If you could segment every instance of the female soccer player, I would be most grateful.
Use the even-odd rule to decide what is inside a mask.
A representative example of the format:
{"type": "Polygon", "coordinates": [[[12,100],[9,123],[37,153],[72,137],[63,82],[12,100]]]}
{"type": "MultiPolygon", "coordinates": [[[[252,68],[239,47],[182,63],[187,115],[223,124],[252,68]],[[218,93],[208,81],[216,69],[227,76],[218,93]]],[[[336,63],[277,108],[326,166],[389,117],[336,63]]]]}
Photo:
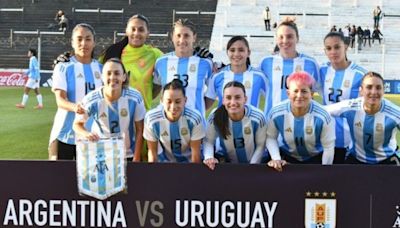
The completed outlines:
{"type": "Polygon", "coordinates": [[[209,115],[207,132],[204,144],[204,155],[206,164],[214,159],[214,145],[217,137],[219,137],[222,149],[223,158],[226,162],[237,163],[260,163],[265,148],[266,130],[266,121],[262,111],[250,105],[246,105],[247,99],[244,85],[236,81],[231,81],[225,85],[223,93],[223,105],[216,109],[209,115]]]}
{"type": "Polygon", "coordinates": [[[346,163],[357,164],[396,164],[398,161],[396,135],[400,127],[400,108],[388,100],[383,97],[384,93],[384,81],[380,74],[373,72],[369,72],[363,77],[360,91],[361,97],[356,99],[348,100],[326,106],[326,108],[333,116],[337,116],[345,118],[349,124],[350,128],[350,134],[353,141],[349,156],[346,159],[346,163]]]}
{"type": "MultiPolygon", "coordinates": [[[[331,32],[326,35],[324,39],[325,53],[329,60],[329,62],[320,67],[320,82],[322,94],[321,94],[324,105],[332,104],[347,99],[357,98],[359,95],[359,89],[361,85],[361,81],[363,76],[367,71],[363,68],[355,63],[347,59],[346,55],[347,47],[343,34],[336,32],[331,32]]],[[[345,156],[351,140],[348,123],[344,118],[337,117],[335,118],[336,126],[335,156],[334,163],[344,163],[345,156]]]]}
{"type": "Polygon", "coordinates": [[[200,113],[195,110],[185,106],[186,101],[185,90],[182,82],[178,79],[175,79],[165,85],[161,95],[161,104],[156,108],[151,110],[146,114],[145,121],[144,137],[147,141],[148,147],[148,162],[190,162],[197,163],[201,162],[201,154],[200,150],[201,142],[205,135],[205,131],[203,125],[204,121],[200,113]],[[159,153],[158,149],[158,144],[162,145],[159,153]]]}
{"type": "Polygon", "coordinates": [[[265,104],[266,108],[266,114],[273,107],[281,101],[287,99],[287,77],[294,72],[301,71],[306,71],[317,81],[319,77],[319,68],[315,59],[304,54],[300,53],[296,50],[296,45],[299,40],[299,33],[296,24],[292,21],[287,19],[278,25],[276,35],[276,40],[279,50],[278,54],[267,56],[261,61],[260,68],[266,76],[269,82],[269,86],[268,87],[270,91],[269,96],[266,96],[266,100],[265,104]]]}
{"type": "Polygon", "coordinates": [[[49,159],[65,159],[70,160],[74,159],[76,155],[75,134],[72,128],[73,122],[75,117],[75,113],[83,114],[84,110],[79,103],[87,93],[98,88],[102,85],[101,78],[101,70],[102,66],[97,60],[93,59],[93,52],[95,45],[95,32],[92,26],[82,23],[75,26],[72,32],[72,37],[71,41],[74,53],[69,62],[56,64],[53,74],[53,85],[52,90],[55,95],[58,107],[50,137],[49,150],[49,159]]]}
{"type": "MultiPolygon", "coordinates": [[[[206,95],[207,99],[206,102],[212,104],[217,97],[218,99],[218,106],[222,106],[223,90],[224,86],[229,82],[234,80],[242,83],[246,89],[246,94],[248,98],[247,103],[259,108],[260,108],[260,101],[261,95],[267,95],[267,83],[265,75],[261,72],[251,67],[249,58],[250,54],[250,50],[248,42],[243,36],[234,36],[227,42],[227,54],[231,63],[221,71],[212,77],[209,83],[209,86],[206,95]]],[[[206,105],[210,107],[210,104],[206,105]]]]}
{"type": "Polygon", "coordinates": [[[31,89],[34,89],[38,103],[39,104],[33,108],[37,109],[41,109],[43,108],[42,97],[39,90],[40,86],[40,71],[37,58],[37,53],[35,49],[29,49],[28,54],[29,59],[30,57],[29,64],[29,68],[26,74],[28,75],[28,80],[25,86],[24,90],[24,94],[21,103],[16,104],[17,109],[18,108],[25,108],[26,103],[29,97],[29,93],[31,89]]]}
{"type": "Polygon", "coordinates": [[[104,86],[91,92],[82,99],[82,104],[85,114],[77,115],[74,124],[74,129],[76,133],[91,141],[97,141],[101,137],[109,137],[115,134],[121,135],[124,139],[126,151],[126,157],[130,160],[133,156],[135,161],[140,161],[140,155],[143,142],[143,121],[145,113],[145,109],[143,99],[140,93],[135,89],[129,87],[129,81],[122,62],[117,58],[111,58],[106,61],[103,67],[102,79],[104,86]],[[90,116],[95,122],[90,132],[85,126],[90,116]]]}
{"type": "Polygon", "coordinates": [[[103,53],[102,58],[104,62],[110,58],[116,57],[121,59],[127,72],[129,72],[130,82],[131,87],[135,88],[142,94],[145,104],[146,110],[150,110],[152,103],[153,95],[158,95],[153,93],[153,69],[157,58],[161,57],[163,53],[159,49],[146,44],[145,43],[150,33],[149,26],[149,20],[144,16],[140,14],[136,14],[129,19],[126,28],[126,37],[118,43],[112,45],[103,53]]]}
{"type": "Polygon", "coordinates": [[[185,89],[186,95],[188,97],[187,106],[198,111],[205,117],[205,110],[206,110],[204,98],[205,92],[205,86],[212,74],[213,63],[209,59],[205,58],[201,58],[193,55],[194,50],[193,46],[196,40],[196,32],[194,24],[189,19],[179,19],[174,24],[172,35],[172,40],[174,44],[175,51],[158,59],[155,65],[154,79],[154,83],[158,85],[159,88],[163,87],[174,79],[180,79],[182,82],[185,89]]]}
{"type": "Polygon", "coordinates": [[[267,165],[281,171],[286,162],[292,163],[309,164],[332,164],[334,156],[334,147],[335,137],[334,120],[322,106],[312,99],[313,94],[312,89],[315,80],[306,72],[297,72],[290,75],[287,80],[288,88],[287,92],[289,99],[272,108],[268,116],[267,135],[266,145],[272,159],[267,165]]]}

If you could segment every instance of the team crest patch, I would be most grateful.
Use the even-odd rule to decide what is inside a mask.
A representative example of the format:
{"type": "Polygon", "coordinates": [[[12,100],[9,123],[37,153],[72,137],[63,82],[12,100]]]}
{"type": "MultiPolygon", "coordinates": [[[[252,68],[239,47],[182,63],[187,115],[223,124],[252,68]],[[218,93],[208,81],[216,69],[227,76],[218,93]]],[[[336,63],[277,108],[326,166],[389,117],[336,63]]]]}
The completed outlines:
{"type": "Polygon", "coordinates": [[[100,118],[107,118],[107,116],[105,112],[103,112],[100,116],[100,118]]]}
{"type": "Polygon", "coordinates": [[[277,66],[273,69],[276,71],[281,71],[281,68],[278,66],[277,66]]]}
{"type": "Polygon", "coordinates": [[[305,228],[336,228],[336,209],[337,205],[336,198],[336,192],[307,192],[305,200],[305,228]]]}
{"type": "Polygon", "coordinates": [[[381,123],[377,123],[376,126],[376,131],[382,132],[383,130],[383,125],[381,123]]]}
{"type": "Polygon", "coordinates": [[[250,89],[251,87],[251,82],[249,81],[245,81],[244,85],[246,89],[250,89]]]}
{"type": "Polygon", "coordinates": [[[350,86],[350,81],[349,80],[345,80],[344,83],[344,87],[349,88],[350,86]]]}
{"type": "Polygon", "coordinates": [[[244,130],[245,135],[246,134],[250,134],[251,132],[251,131],[250,127],[245,127],[244,130]]]}
{"type": "Polygon", "coordinates": [[[362,126],[361,122],[357,122],[356,124],[355,122],[355,126],[361,128],[362,126]]]}
{"type": "Polygon", "coordinates": [[[181,135],[187,135],[188,133],[188,129],[186,128],[182,128],[181,131],[181,135]]]}
{"type": "Polygon", "coordinates": [[[297,65],[295,69],[296,72],[302,71],[303,70],[302,67],[303,66],[297,65]]]}
{"type": "Polygon", "coordinates": [[[311,135],[313,131],[313,130],[312,126],[307,126],[306,129],[306,133],[309,135],[311,135]]]}
{"type": "Polygon", "coordinates": [[[290,127],[284,130],[287,132],[292,133],[292,129],[290,127]]]}
{"type": "Polygon", "coordinates": [[[123,108],[122,110],[121,108],[120,114],[122,117],[126,117],[128,114],[127,109],[123,108]]]}
{"type": "Polygon", "coordinates": [[[95,77],[96,79],[100,79],[101,77],[101,76],[100,72],[96,71],[95,73],[95,77]]]}
{"type": "Polygon", "coordinates": [[[195,72],[196,70],[196,65],[195,64],[191,64],[189,68],[190,73],[191,72],[195,72]]]}

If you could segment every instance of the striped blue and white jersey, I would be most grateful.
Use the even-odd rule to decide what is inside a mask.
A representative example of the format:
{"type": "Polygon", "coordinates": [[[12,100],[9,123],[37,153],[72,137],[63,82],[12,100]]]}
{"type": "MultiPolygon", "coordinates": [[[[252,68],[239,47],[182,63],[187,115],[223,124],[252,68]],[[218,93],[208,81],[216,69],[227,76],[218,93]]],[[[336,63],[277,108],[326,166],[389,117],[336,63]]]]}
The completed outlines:
{"type": "Polygon", "coordinates": [[[197,110],[205,117],[205,103],[204,98],[207,87],[208,81],[212,74],[212,62],[208,59],[193,56],[185,58],[180,58],[175,55],[169,54],[161,57],[156,61],[154,71],[154,77],[153,81],[154,83],[163,87],[174,79],[180,79],[185,87],[186,96],[188,97],[186,105],[188,107],[197,110]]]}
{"type": "Polygon", "coordinates": [[[326,106],[326,110],[334,116],[339,116],[344,118],[348,121],[350,128],[350,132],[353,143],[352,147],[350,149],[350,153],[359,161],[370,164],[376,164],[390,157],[396,153],[397,144],[396,139],[397,132],[400,128],[400,108],[385,98],[382,99],[381,107],[379,111],[373,115],[367,114],[364,110],[363,106],[364,102],[364,98],[360,97],[360,98],[349,100],[326,106]]]}
{"type": "MultiPolygon", "coordinates": [[[[266,114],[275,106],[280,102],[288,98],[286,90],[287,89],[286,80],[288,76],[294,72],[299,71],[307,71],[318,83],[319,75],[319,67],[315,59],[311,57],[304,54],[299,53],[297,57],[292,59],[284,59],[280,54],[272,55],[268,56],[262,59],[260,66],[260,70],[265,74],[268,80],[269,96],[267,96],[265,104],[266,108],[266,114]]],[[[319,86],[317,84],[315,89],[319,90],[319,86]]]]}
{"type": "MultiPolygon", "coordinates": [[[[101,74],[102,66],[97,60],[93,59],[91,63],[87,64],[83,64],[77,61],[75,57],[71,57],[70,62],[57,64],[53,72],[52,80],[53,79],[52,91],[59,90],[65,91],[69,102],[76,103],[80,102],[86,94],[102,86],[101,74]]],[[[55,117],[53,126],[50,137],[50,143],[56,139],[67,144],[75,145],[75,134],[72,128],[73,122],[75,118],[75,113],[58,107],[55,117]]],[[[87,125],[87,129],[90,129],[91,124],[89,120],[87,125]]]]}
{"type": "MultiPolygon", "coordinates": [[[[357,98],[359,95],[359,89],[361,85],[362,78],[367,71],[363,68],[353,62],[345,69],[339,70],[335,70],[329,62],[320,67],[320,82],[322,94],[321,94],[324,106],[325,105],[331,104],[339,102],[343,100],[357,98]]],[[[341,148],[346,148],[350,146],[351,140],[348,123],[347,123],[346,119],[339,117],[335,117],[336,125],[336,137],[335,146],[341,148]]]]}
{"type": "Polygon", "coordinates": [[[246,91],[246,96],[248,97],[247,104],[250,104],[256,107],[260,108],[260,99],[263,95],[265,97],[267,93],[267,79],[263,73],[255,69],[250,66],[245,72],[241,73],[234,73],[231,69],[229,64],[226,68],[213,76],[210,81],[208,89],[206,93],[206,97],[215,100],[218,98],[218,107],[222,105],[223,91],[224,86],[229,82],[233,81],[237,81],[242,83],[245,87],[246,91]]]}
{"type": "Polygon", "coordinates": [[[289,100],[286,100],[274,107],[273,107],[268,116],[267,135],[267,148],[273,160],[281,160],[280,150],[289,156],[294,158],[300,162],[309,160],[309,159],[322,153],[322,164],[332,164],[334,155],[335,128],[334,124],[335,124],[334,120],[324,108],[318,103],[312,100],[310,104],[309,110],[303,117],[295,117],[291,110],[291,104],[289,100]]]}
{"type": "Polygon", "coordinates": [[[145,121],[144,133],[143,135],[146,140],[154,142],[159,142],[161,146],[160,150],[158,152],[158,160],[161,162],[191,162],[191,153],[190,142],[203,139],[205,137],[204,120],[199,112],[191,108],[185,107],[180,118],[174,122],[169,121],[165,115],[164,107],[160,104],[159,106],[151,110],[146,114],[145,121]]]}
{"type": "Polygon", "coordinates": [[[135,149],[135,137],[136,132],[135,127],[135,122],[143,120],[146,112],[143,99],[139,91],[132,88],[122,90],[121,96],[117,101],[110,103],[107,102],[103,94],[103,87],[91,92],[84,97],[82,101],[82,104],[86,112],[85,114],[76,116],[76,119],[80,121],[87,121],[90,117],[95,121],[90,132],[95,132],[101,137],[108,137],[115,134],[121,135],[124,140],[126,153],[126,157],[133,157],[135,149]]]}
{"type": "Polygon", "coordinates": [[[29,68],[27,72],[28,77],[32,79],[33,80],[39,80],[40,78],[40,71],[38,61],[36,57],[31,55],[29,63],[29,68]]]}
{"type": "Polygon", "coordinates": [[[228,162],[235,163],[260,163],[263,154],[265,150],[266,130],[266,121],[263,112],[255,107],[246,104],[244,118],[240,121],[233,121],[229,118],[229,127],[230,135],[225,139],[220,135],[214,124],[215,110],[209,114],[206,138],[204,144],[204,153],[205,159],[212,158],[214,155],[214,146],[218,137],[219,137],[222,151],[220,151],[225,157],[228,162]]]}

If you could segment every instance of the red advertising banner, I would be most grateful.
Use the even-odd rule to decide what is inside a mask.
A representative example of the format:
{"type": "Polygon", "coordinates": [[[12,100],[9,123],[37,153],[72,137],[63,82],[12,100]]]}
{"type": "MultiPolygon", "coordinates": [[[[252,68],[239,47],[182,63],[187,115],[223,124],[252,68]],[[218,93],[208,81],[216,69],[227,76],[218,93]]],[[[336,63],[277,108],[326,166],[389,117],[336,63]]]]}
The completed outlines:
{"type": "Polygon", "coordinates": [[[17,70],[13,71],[0,71],[0,86],[16,86],[23,87],[28,79],[27,75],[21,70],[17,70]]]}

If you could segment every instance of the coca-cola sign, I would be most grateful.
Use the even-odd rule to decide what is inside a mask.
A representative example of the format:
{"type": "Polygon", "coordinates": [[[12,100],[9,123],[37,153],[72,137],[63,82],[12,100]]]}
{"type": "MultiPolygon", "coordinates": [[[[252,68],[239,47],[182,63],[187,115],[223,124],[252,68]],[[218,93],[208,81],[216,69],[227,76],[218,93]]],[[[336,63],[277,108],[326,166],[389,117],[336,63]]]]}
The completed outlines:
{"type": "Polygon", "coordinates": [[[20,72],[4,71],[0,71],[0,86],[18,86],[23,87],[28,79],[28,78],[24,73],[20,72]]]}

